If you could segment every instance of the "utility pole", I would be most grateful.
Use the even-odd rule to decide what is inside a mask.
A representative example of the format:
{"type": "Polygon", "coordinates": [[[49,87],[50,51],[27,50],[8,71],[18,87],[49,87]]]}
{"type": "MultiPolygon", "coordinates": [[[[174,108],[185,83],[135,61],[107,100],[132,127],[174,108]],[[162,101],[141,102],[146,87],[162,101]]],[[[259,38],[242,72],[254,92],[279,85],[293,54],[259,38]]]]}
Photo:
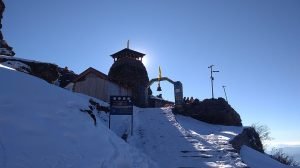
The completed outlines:
{"type": "Polygon", "coordinates": [[[227,103],[228,101],[226,91],[225,87],[227,87],[223,85],[222,87],[223,87],[224,92],[227,103]]]}
{"type": "Polygon", "coordinates": [[[216,72],[220,72],[218,71],[214,71],[213,68],[214,65],[211,65],[207,68],[210,68],[211,74],[210,79],[211,77],[211,83],[212,95],[212,99],[214,99],[214,94],[213,85],[213,79],[214,81],[213,73],[216,72]]]}

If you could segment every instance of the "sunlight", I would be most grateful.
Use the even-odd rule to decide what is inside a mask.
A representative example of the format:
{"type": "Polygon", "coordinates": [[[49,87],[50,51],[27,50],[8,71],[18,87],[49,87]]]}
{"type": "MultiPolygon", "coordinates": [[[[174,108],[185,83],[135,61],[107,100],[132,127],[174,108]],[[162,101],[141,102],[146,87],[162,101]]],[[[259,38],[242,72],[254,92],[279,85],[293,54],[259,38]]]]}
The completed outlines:
{"type": "Polygon", "coordinates": [[[147,54],[143,57],[142,62],[146,68],[147,70],[153,68],[154,65],[152,64],[156,61],[153,60],[155,60],[153,51],[146,47],[138,46],[133,48],[135,49],[133,50],[135,50],[142,53],[147,54]]]}
{"type": "Polygon", "coordinates": [[[149,57],[145,56],[146,57],[143,57],[142,61],[145,67],[147,68],[149,65],[149,57]]]}

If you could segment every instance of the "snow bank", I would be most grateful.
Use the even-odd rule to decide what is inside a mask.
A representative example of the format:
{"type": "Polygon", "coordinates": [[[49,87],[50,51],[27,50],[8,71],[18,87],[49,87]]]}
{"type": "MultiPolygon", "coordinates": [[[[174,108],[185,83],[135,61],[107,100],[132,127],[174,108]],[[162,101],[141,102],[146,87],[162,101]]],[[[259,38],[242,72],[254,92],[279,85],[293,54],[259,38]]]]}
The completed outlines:
{"type": "Polygon", "coordinates": [[[0,82],[1,80],[0,95],[0,168],[28,167],[33,168],[47,167],[64,168],[78,167],[97,168],[101,167],[118,168],[120,167],[125,168],[157,167],[148,157],[126,143],[118,137],[99,121],[96,127],[88,114],[79,110],[88,108],[88,103],[89,97],[73,93],[45,82],[38,78],[22,73],[5,69],[1,65],[0,70],[0,82]]]}
{"type": "Polygon", "coordinates": [[[240,149],[240,154],[243,160],[246,164],[252,168],[291,168],[291,166],[287,166],[269,157],[268,155],[264,154],[261,153],[253,149],[246,146],[242,146],[241,151],[240,149]]]}
{"type": "Polygon", "coordinates": [[[0,68],[12,70],[16,70],[12,68],[4,65],[0,64],[0,68]]]}

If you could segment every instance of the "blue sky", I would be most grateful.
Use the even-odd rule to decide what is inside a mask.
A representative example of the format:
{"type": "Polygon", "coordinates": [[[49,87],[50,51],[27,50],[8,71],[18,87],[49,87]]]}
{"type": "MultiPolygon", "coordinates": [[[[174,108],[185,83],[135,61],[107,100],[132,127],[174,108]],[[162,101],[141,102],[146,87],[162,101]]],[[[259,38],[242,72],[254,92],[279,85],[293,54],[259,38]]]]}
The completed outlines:
{"type": "MultiPolygon", "coordinates": [[[[3,29],[4,37],[14,49],[17,57],[55,63],[61,66],[67,66],[78,74],[89,67],[93,67],[107,74],[113,61],[110,55],[126,47],[126,42],[130,39],[130,48],[146,54],[146,66],[150,79],[158,76],[158,65],[162,66],[162,75],[183,82],[184,96],[192,96],[200,99],[211,98],[209,71],[208,66],[214,64],[219,73],[215,74],[215,97],[224,97],[222,85],[226,85],[229,101],[233,108],[240,113],[244,125],[249,125],[257,122],[267,125],[270,129],[275,142],[282,143],[300,143],[300,102],[300,66],[300,1],[294,0],[267,0],[221,1],[209,0],[192,0],[188,1],[176,0],[155,1],[137,0],[112,1],[106,0],[53,0],[49,1],[43,0],[5,0],[6,6],[3,22],[3,29]]],[[[173,100],[173,90],[172,85],[162,82],[163,97],[173,100]]]]}

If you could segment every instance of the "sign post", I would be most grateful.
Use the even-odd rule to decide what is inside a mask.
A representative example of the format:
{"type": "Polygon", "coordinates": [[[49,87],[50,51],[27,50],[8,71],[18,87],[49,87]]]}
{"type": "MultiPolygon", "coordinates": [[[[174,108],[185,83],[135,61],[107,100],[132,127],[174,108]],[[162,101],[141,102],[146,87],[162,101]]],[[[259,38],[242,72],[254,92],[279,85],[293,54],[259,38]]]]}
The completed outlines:
{"type": "Polygon", "coordinates": [[[132,97],[130,96],[110,96],[110,106],[109,123],[109,128],[110,130],[111,120],[111,115],[131,115],[131,136],[133,133],[133,108],[132,97]]]}

